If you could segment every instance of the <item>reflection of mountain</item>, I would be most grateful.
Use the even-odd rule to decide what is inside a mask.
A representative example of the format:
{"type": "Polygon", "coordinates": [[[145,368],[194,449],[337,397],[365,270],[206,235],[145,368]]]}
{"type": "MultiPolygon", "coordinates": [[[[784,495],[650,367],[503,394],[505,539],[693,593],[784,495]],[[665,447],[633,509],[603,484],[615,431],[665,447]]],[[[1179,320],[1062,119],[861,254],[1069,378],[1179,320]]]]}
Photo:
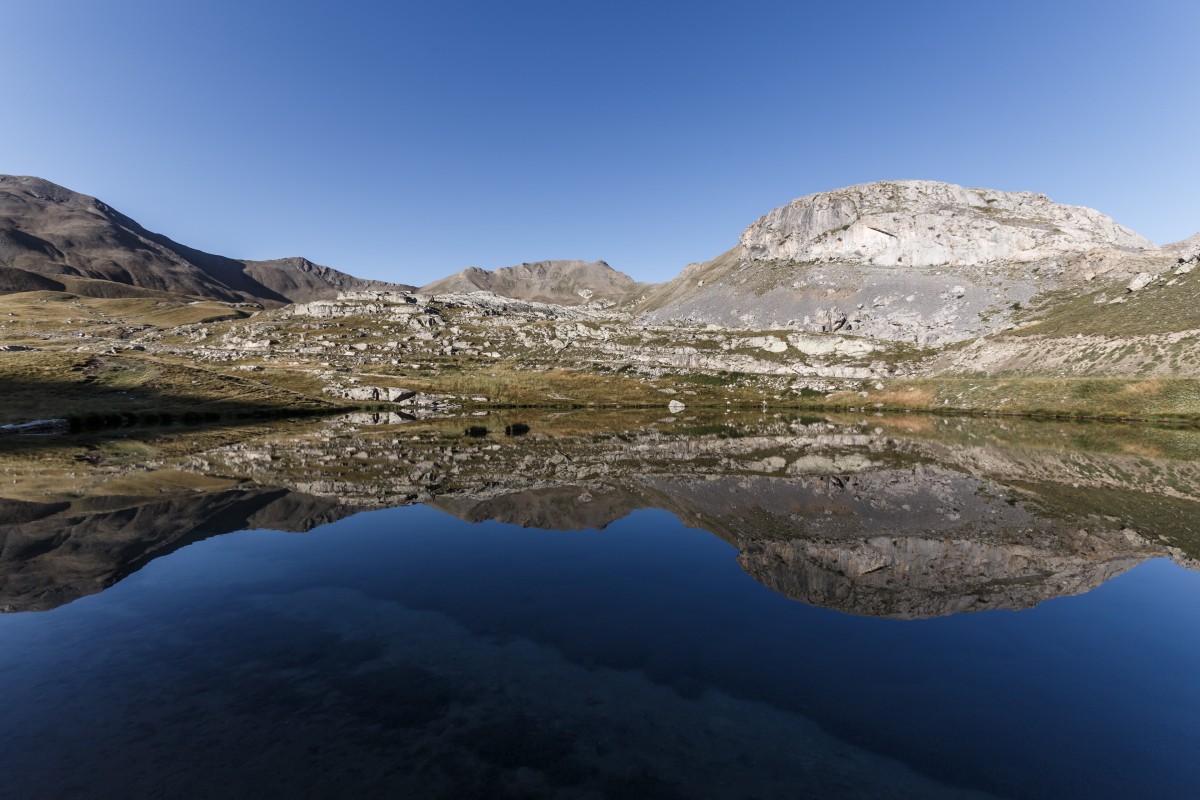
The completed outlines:
{"type": "Polygon", "coordinates": [[[432,500],[429,505],[469,522],[497,521],[529,528],[541,528],[559,530],[601,529],[625,516],[642,505],[634,494],[615,488],[591,489],[571,484],[552,487],[513,492],[481,500],[466,494],[441,497],[432,500]]]}
{"type": "Polygon", "coordinates": [[[0,525],[0,611],[44,610],[105,589],[155,559],[196,541],[237,530],[260,528],[303,531],[353,512],[338,506],[335,501],[277,489],[253,488],[208,492],[190,492],[163,498],[110,496],[85,498],[74,502],[40,503],[6,500],[0,502],[5,522],[0,525]]]}
{"type": "Polygon", "coordinates": [[[1181,546],[1200,517],[1200,502],[1180,490],[1195,484],[1197,466],[1186,460],[1088,453],[1015,452],[904,439],[817,423],[764,422],[750,436],[644,430],[632,435],[471,439],[433,429],[400,437],[396,429],[334,426],[232,445],[188,456],[181,466],[200,475],[226,475],[244,483],[145,496],[129,491],[42,503],[0,500],[0,609],[41,610],[101,590],[153,559],[206,536],[247,528],[302,530],[366,509],[423,502],[468,521],[496,520],[521,526],[562,530],[602,528],[638,509],[662,509],[737,546],[739,563],[753,578],[791,598],[851,613],[895,617],[925,617],[985,609],[1030,607],[1048,598],[1085,592],[1150,557],[1170,555],[1183,564],[1181,551],[1150,541],[1168,533],[1181,546]],[[1171,475],[1164,493],[1146,492],[1145,474],[1171,475]]]}
{"type": "Polygon", "coordinates": [[[1151,557],[1167,555],[1164,547],[1152,545],[1131,531],[1100,529],[1092,531],[1029,511],[1023,504],[1013,504],[1004,489],[939,467],[918,467],[853,475],[791,478],[712,476],[708,479],[658,477],[635,479],[620,490],[600,493],[576,485],[490,498],[472,505],[465,495],[433,504],[470,521],[494,519],[527,526],[563,529],[601,527],[637,508],[664,508],[689,525],[718,534],[739,548],[738,562],[758,582],[795,600],[861,615],[915,618],[981,610],[1029,608],[1049,598],[1086,592],[1151,557]]]}
{"type": "Polygon", "coordinates": [[[1049,598],[1085,593],[1150,557],[1164,554],[1162,549],[1108,532],[1096,534],[1080,531],[1076,537],[1059,533],[1030,535],[1036,541],[979,541],[918,536],[882,536],[851,540],[798,539],[785,542],[749,542],[737,558],[744,569],[761,583],[793,599],[854,614],[906,618],[919,618],[982,610],[1029,608],[1049,598]]]}

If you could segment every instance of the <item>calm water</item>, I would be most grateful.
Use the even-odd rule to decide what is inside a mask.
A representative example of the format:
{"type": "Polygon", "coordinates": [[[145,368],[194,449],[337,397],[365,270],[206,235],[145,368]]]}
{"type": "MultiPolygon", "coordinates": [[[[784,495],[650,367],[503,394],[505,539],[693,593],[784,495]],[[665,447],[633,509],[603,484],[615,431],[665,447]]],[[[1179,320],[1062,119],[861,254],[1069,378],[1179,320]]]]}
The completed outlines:
{"type": "MultiPolygon", "coordinates": [[[[9,504],[11,524],[1,528],[10,614],[0,615],[0,797],[121,797],[1196,797],[1200,790],[1200,577],[1187,552],[1160,543],[1187,535],[1193,498],[1144,507],[1166,534],[1107,516],[1086,517],[1087,487],[1028,483],[1053,452],[992,449],[985,469],[979,444],[966,440],[874,438],[869,427],[832,438],[809,427],[729,440],[659,433],[611,446],[546,438],[563,462],[541,457],[538,440],[422,445],[384,471],[347,472],[400,435],[386,431],[347,448],[345,431],[317,452],[282,443],[309,472],[272,474],[286,488],[189,486],[182,496],[176,471],[134,500],[129,477],[102,498],[34,510],[27,498],[9,504]],[[397,503],[393,481],[409,463],[436,477],[439,451],[458,478],[401,507],[372,507],[397,503]],[[618,463],[611,456],[644,445],[656,454],[618,463]],[[321,494],[326,467],[341,477],[331,494],[321,494]],[[521,476],[503,458],[537,458],[521,476]],[[289,533],[254,523],[286,517],[289,533]],[[491,474],[510,475],[510,487],[482,480],[491,474]]],[[[1138,458],[1158,474],[1187,478],[1188,462],[1169,447],[1147,456],[1144,443],[1132,462],[1111,449],[1090,459],[1128,477],[1138,458]]],[[[235,451],[205,458],[206,472],[237,470],[235,451]]],[[[1142,509],[1102,478],[1096,491],[1142,509]]]]}

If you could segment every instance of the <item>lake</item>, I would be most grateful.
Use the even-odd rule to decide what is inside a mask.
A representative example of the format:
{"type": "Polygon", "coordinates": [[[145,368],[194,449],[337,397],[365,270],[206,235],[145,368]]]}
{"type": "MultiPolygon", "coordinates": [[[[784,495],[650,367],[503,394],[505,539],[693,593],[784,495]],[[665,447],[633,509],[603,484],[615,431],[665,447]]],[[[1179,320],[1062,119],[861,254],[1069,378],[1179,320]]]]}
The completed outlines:
{"type": "Polygon", "coordinates": [[[7,798],[249,797],[1196,798],[1200,788],[1200,432],[1113,425],[880,415],[820,417],[513,412],[464,420],[408,422],[384,414],[240,429],[181,428],[6,441],[0,449],[0,687],[0,796],[7,798]]]}

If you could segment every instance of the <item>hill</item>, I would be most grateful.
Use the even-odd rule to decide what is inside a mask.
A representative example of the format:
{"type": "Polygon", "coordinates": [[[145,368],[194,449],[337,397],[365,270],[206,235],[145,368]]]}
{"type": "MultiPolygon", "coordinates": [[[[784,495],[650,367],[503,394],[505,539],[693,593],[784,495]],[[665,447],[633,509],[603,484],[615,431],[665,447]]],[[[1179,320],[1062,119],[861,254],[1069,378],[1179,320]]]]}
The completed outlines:
{"type": "Polygon", "coordinates": [[[1002,330],[1014,324],[1014,313],[1057,292],[1071,293],[1128,280],[1143,271],[1160,272],[1179,257],[1174,250],[1162,249],[1095,210],[1055,203],[1043,195],[968,188],[929,181],[883,181],[806,196],[768,213],[747,228],[735,247],[711,261],[688,266],[678,278],[653,288],[635,308],[647,321],[715,323],[744,328],[797,328],[813,332],[849,332],[879,338],[941,345],[1002,330]]]}
{"type": "Polygon", "coordinates": [[[407,288],[358,278],[296,257],[271,261],[245,261],[207,253],[180,244],[160,234],[154,233],[97,199],[35,177],[0,175],[0,292],[48,290],[65,291],[85,296],[124,296],[112,284],[196,298],[277,305],[335,296],[339,291],[372,288],[407,288]]]}
{"type": "Polygon", "coordinates": [[[596,302],[620,305],[633,300],[646,287],[627,275],[614,269],[603,261],[592,262],[560,260],[535,262],[500,268],[492,271],[471,267],[422,287],[420,291],[427,294],[466,293],[480,290],[515,299],[570,306],[596,302]]]}

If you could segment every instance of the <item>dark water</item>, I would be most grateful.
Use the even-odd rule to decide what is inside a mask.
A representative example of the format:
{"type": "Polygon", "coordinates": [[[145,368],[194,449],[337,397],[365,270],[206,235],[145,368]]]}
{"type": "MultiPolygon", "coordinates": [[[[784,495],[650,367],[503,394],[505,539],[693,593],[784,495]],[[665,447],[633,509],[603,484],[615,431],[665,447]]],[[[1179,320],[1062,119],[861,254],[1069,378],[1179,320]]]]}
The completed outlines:
{"type": "MultiPolygon", "coordinates": [[[[1071,538],[1071,524],[1046,535],[1049,516],[1016,520],[1011,540],[998,541],[978,523],[943,534],[932,562],[946,573],[920,576],[916,560],[888,562],[910,571],[903,581],[862,588],[880,572],[847,566],[846,553],[874,541],[877,552],[901,552],[894,528],[821,530],[856,585],[826,587],[811,566],[826,550],[773,550],[788,571],[754,565],[753,525],[732,509],[712,526],[738,525],[720,537],[653,506],[618,510],[602,529],[549,530],[494,521],[472,522],[420,504],[359,513],[297,533],[197,527],[197,540],[151,560],[110,587],[48,609],[0,615],[0,797],[863,797],[1186,798],[1200,792],[1200,575],[1178,551],[1156,551],[1128,533],[1130,552],[1100,552],[1116,540],[1074,542],[1069,564],[1038,535],[1071,538]],[[974,535],[995,545],[969,564],[960,556],[974,535]],[[962,583],[989,569],[988,593],[962,583]]],[[[789,496],[796,536],[815,542],[814,519],[832,516],[810,502],[808,477],[772,477],[769,492],[745,474],[724,505],[782,514],[774,494],[789,496]]],[[[720,479],[712,474],[669,492],[653,482],[661,506],[702,507],[694,492],[720,494],[720,479]]],[[[920,496],[939,476],[909,467],[902,521],[920,513],[920,496]]],[[[1009,510],[1031,501],[991,496],[972,482],[971,491],[1009,510]]],[[[869,470],[837,479],[862,495],[869,470]]],[[[908,532],[928,550],[933,522],[908,532]]],[[[53,552],[57,559],[85,558],[82,546],[53,552]]],[[[118,529],[128,532],[140,517],[122,510],[118,529]]],[[[27,574],[47,556],[30,552],[21,564],[27,574]]],[[[961,497],[949,516],[972,517],[961,497]]]]}

